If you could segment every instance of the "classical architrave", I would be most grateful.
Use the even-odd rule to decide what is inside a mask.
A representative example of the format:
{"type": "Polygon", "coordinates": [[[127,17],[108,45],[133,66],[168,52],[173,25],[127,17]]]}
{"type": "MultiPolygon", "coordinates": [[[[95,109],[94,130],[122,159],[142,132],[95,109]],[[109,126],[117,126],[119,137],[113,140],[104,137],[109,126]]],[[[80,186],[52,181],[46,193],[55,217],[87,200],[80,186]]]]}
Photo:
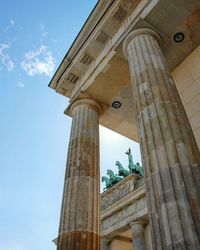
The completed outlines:
{"type": "Polygon", "coordinates": [[[111,238],[128,229],[129,229],[129,224],[136,219],[141,218],[147,218],[147,206],[146,202],[144,184],[136,189],[135,188],[137,180],[136,181],[137,177],[133,175],[130,175],[120,182],[108,190],[101,194],[101,206],[100,204],[101,210],[100,215],[101,221],[101,236],[107,237],[111,238]]]}

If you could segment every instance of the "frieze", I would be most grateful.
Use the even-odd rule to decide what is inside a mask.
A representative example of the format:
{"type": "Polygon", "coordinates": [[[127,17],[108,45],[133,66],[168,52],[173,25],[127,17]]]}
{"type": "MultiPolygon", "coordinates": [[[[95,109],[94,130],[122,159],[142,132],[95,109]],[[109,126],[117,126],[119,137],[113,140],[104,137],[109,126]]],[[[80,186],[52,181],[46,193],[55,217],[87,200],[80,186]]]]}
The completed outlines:
{"type": "Polygon", "coordinates": [[[101,210],[103,210],[118,201],[122,198],[129,194],[135,190],[135,186],[136,180],[138,178],[136,175],[132,174],[124,179],[114,186],[101,194],[101,210]]]}
{"type": "Polygon", "coordinates": [[[110,216],[105,218],[101,220],[101,232],[105,231],[106,230],[111,230],[111,232],[114,228],[112,227],[115,227],[115,230],[126,225],[132,221],[134,217],[141,217],[147,214],[147,208],[146,197],[143,197],[138,200],[137,200],[133,203],[130,204],[130,205],[123,208],[115,213],[110,215],[110,216]]]}

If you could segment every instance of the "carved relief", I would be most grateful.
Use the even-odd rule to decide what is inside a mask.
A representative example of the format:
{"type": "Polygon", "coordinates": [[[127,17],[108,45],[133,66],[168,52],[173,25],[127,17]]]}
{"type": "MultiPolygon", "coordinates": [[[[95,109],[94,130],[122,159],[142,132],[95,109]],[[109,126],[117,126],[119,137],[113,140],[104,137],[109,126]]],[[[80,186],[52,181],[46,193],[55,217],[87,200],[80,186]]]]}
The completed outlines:
{"type": "Polygon", "coordinates": [[[129,194],[135,190],[134,185],[135,187],[136,178],[134,175],[130,175],[132,176],[129,176],[125,179],[116,185],[112,188],[105,192],[101,195],[101,210],[103,210],[114,203],[118,201],[122,198],[129,194]]]}

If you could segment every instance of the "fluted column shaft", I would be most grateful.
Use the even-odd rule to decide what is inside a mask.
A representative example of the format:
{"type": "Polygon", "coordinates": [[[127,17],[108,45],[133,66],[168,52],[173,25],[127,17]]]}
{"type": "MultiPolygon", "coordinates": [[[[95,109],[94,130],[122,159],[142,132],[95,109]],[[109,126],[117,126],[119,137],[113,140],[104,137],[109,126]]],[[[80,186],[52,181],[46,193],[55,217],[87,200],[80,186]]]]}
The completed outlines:
{"type": "Polygon", "coordinates": [[[58,242],[58,250],[100,250],[99,227],[99,195],[100,191],[99,174],[99,122],[100,106],[92,100],[85,99],[83,100],[78,100],[72,105],[70,110],[73,118],[72,123],[68,154],[67,166],[65,180],[62,206],[58,242]]]}
{"type": "Polygon", "coordinates": [[[140,141],[142,158],[145,169],[146,188],[150,222],[154,245],[154,249],[200,249],[200,154],[187,117],[176,88],[166,64],[163,54],[159,45],[160,38],[154,31],[147,29],[136,30],[129,34],[124,43],[124,51],[128,58],[129,65],[132,79],[133,91],[136,102],[138,128],[140,141]]]}
{"type": "Polygon", "coordinates": [[[134,222],[130,224],[132,233],[132,249],[135,250],[146,250],[145,240],[144,235],[144,225],[145,225],[144,221],[141,220],[138,220],[134,221],[134,222]]]}

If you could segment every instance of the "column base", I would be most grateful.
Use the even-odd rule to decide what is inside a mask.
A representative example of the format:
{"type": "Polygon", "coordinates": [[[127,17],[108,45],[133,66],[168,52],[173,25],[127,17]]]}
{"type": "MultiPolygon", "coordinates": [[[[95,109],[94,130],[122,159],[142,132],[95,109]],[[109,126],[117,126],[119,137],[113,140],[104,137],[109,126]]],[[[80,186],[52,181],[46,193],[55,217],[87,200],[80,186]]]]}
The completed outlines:
{"type": "Polygon", "coordinates": [[[100,236],[97,234],[92,232],[84,231],[72,231],[70,232],[64,232],[58,237],[60,238],[58,241],[58,250],[100,250],[100,236]]]}

